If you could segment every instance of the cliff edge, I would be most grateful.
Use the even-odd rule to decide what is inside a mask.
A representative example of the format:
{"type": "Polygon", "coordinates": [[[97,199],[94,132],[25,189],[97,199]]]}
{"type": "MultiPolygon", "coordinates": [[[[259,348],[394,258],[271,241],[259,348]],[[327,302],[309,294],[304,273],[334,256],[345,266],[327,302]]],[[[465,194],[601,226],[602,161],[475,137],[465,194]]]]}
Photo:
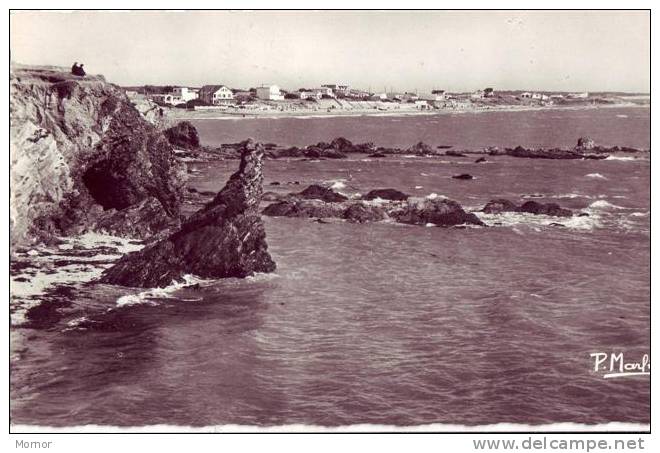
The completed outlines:
{"type": "Polygon", "coordinates": [[[119,87],[106,82],[102,76],[89,75],[83,78],[72,75],[64,68],[13,65],[10,70],[10,228],[12,246],[48,240],[54,236],[76,234],[88,231],[100,231],[123,236],[143,238],[179,224],[179,213],[185,181],[185,169],[175,160],[172,146],[161,132],[141,115],[119,87]]]}

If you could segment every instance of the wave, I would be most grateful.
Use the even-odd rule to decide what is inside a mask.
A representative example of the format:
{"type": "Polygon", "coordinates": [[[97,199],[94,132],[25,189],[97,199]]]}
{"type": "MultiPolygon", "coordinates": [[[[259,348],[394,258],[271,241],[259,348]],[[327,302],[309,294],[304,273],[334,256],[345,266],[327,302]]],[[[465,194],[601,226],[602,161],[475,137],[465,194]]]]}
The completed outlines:
{"type": "Polygon", "coordinates": [[[635,157],[631,156],[619,156],[611,155],[606,158],[603,160],[616,161],[632,161],[637,160],[635,157]]]}
{"type": "Polygon", "coordinates": [[[612,204],[605,200],[599,200],[594,202],[589,205],[588,209],[627,209],[620,206],[612,204]]]}
{"type": "Polygon", "coordinates": [[[99,278],[104,270],[123,255],[130,252],[139,250],[145,246],[139,241],[98,233],[88,233],[78,236],[57,238],[59,243],[55,246],[38,246],[26,251],[16,251],[11,265],[25,267],[25,271],[17,272],[10,277],[11,315],[11,325],[25,324],[27,312],[42,303],[41,297],[47,294],[49,290],[64,284],[79,284],[89,282],[99,278]]]}
{"type": "Polygon", "coordinates": [[[606,177],[599,173],[591,173],[584,176],[586,177],[600,179],[607,179],[606,177]]]}
{"type": "Polygon", "coordinates": [[[473,213],[483,222],[488,226],[505,227],[515,227],[521,225],[527,225],[539,232],[541,227],[565,227],[569,229],[580,230],[592,230],[601,226],[601,217],[592,215],[586,216],[558,217],[527,213],[509,212],[498,214],[489,214],[477,211],[473,213]]]}
{"type": "Polygon", "coordinates": [[[346,184],[343,181],[345,180],[336,180],[338,181],[334,181],[332,185],[330,187],[331,189],[338,190],[346,188],[346,184]]]}
{"type": "Polygon", "coordinates": [[[182,277],[182,281],[178,281],[173,280],[171,284],[163,288],[151,288],[136,294],[125,295],[118,298],[116,303],[117,307],[122,307],[140,304],[148,304],[152,305],[156,304],[155,299],[171,299],[174,292],[183,288],[206,282],[208,281],[189,274],[187,274],[182,277]]]}

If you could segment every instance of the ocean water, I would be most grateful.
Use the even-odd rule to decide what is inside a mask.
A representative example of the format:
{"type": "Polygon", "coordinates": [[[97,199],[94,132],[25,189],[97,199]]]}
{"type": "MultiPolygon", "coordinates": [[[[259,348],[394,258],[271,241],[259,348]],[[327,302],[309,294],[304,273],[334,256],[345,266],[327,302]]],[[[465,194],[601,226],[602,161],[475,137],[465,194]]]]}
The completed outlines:
{"type": "MultiPolygon", "coordinates": [[[[489,157],[487,163],[474,164],[474,158],[369,158],[360,154],[345,160],[282,160],[265,162],[265,189],[282,193],[298,191],[312,183],[326,183],[351,196],[375,188],[392,187],[416,196],[446,196],[475,211],[494,198],[551,201],[589,216],[564,219],[527,215],[480,215],[489,228],[437,228],[381,223],[358,225],[335,221],[323,225],[308,219],[264,218],[270,251],[278,266],[274,274],[216,281],[188,280],[165,290],[142,290],[74,281],[93,278],[121,252],[139,248],[140,244],[97,235],[68,240],[56,248],[36,248],[18,256],[13,265],[12,302],[11,423],[57,426],[87,425],[138,426],[156,424],[199,426],[230,424],[267,426],[289,424],[336,426],[367,423],[405,426],[434,423],[473,425],[500,423],[546,424],[561,423],[650,422],[650,379],[646,376],[607,379],[593,370],[592,352],[623,352],[627,361],[638,361],[650,348],[650,165],[648,153],[597,161],[561,161],[489,157]],[[56,290],[34,286],[29,279],[60,281],[56,290]],[[469,182],[450,178],[460,172],[476,176],[469,182]]],[[[204,120],[200,130],[203,142],[213,145],[252,137],[281,144],[306,144],[339,136],[391,146],[407,146],[419,140],[468,148],[495,145],[571,146],[579,135],[591,135],[598,143],[649,147],[647,108],[393,118],[385,117],[218,121],[204,120]]],[[[238,162],[190,163],[190,186],[200,190],[219,190],[238,162]]]]}

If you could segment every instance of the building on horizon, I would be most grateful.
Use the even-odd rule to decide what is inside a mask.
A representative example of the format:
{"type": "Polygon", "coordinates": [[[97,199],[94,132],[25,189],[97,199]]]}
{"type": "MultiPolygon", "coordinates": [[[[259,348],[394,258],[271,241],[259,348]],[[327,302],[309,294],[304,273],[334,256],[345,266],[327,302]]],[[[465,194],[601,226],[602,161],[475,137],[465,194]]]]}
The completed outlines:
{"type": "Polygon", "coordinates": [[[281,92],[279,86],[275,85],[263,85],[256,88],[256,95],[258,99],[265,100],[272,100],[276,101],[284,99],[284,95],[281,92]]]}
{"type": "Polygon", "coordinates": [[[220,105],[233,103],[234,97],[233,91],[225,85],[205,85],[200,88],[198,95],[199,99],[210,105],[220,105]]]}
{"type": "Polygon", "coordinates": [[[174,87],[172,92],[174,96],[179,98],[183,103],[193,100],[197,99],[199,95],[199,90],[193,88],[185,87],[174,87]]]}
{"type": "Polygon", "coordinates": [[[441,102],[446,100],[447,99],[445,90],[439,89],[435,89],[430,92],[433,96],[435,101],[437,101],[441,102]]]}
{"type": "Polygon", "coordinates": [[[349,96],[350,94],[350,86],[348,85],[332,84],[324,84],[320,87],[324,88],[328,88],[332,91],[335,96],[349,96]]]}

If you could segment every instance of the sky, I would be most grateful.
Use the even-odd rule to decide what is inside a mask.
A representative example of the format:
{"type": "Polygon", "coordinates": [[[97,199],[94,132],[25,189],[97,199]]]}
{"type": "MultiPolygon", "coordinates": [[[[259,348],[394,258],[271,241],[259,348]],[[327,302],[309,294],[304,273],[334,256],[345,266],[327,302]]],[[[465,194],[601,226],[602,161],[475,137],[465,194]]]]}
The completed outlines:
{"type": "Polygon", "coordinates": [[[233,88],[247,88],[265,84],[276,84],[287,90],[336,83],[377,92],[386,90],[428,92],[434,88],[460,92],[489,87],[502,90],[591,91],[650,92],[650,12],[643,11],[254,11],[59,12],[13,11],[10,17],[10,50],[13,63],[71,66],[74,61],[83,62],[88,73],[103,74],[108,81],[122,85],[182,85],[225,84],[233,88]]]}

